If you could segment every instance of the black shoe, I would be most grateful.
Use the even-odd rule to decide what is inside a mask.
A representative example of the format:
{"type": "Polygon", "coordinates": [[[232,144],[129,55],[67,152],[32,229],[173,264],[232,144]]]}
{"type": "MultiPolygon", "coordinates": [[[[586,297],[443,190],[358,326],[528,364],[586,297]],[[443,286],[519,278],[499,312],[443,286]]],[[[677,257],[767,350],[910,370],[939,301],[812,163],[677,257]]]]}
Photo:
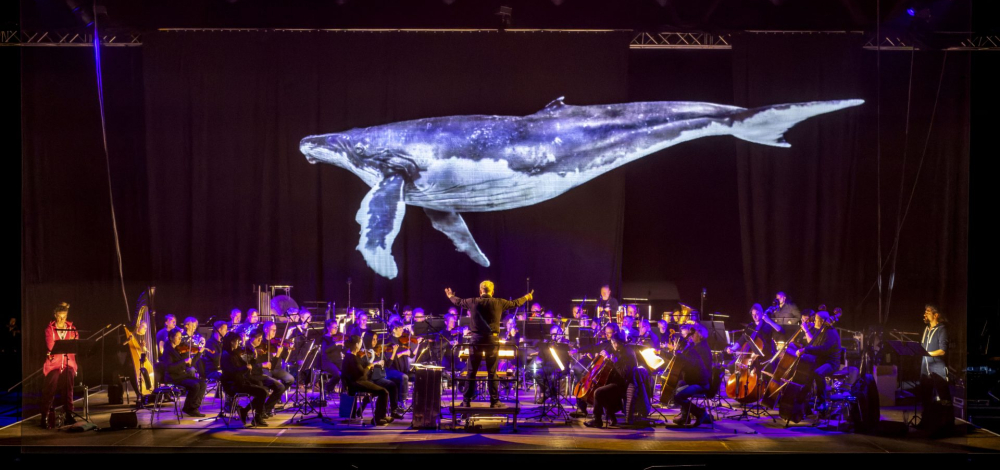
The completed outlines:
{"type": "Polygon", "coordinates": [[[393,410],[390,416],[395,419],[403,419],[404,415],[401,410],[393,410]]]}
{"type": "Polygon", "coordinates": [[[460,407],[464,407],[466,408],[471,407],[471,401],[467,399],[466,399],[461,402],[460,407]]]}
{"type": "Polygon", "coordinates": [[[206,416],[205,414],[201,413],[197,410],[184,410],[184,413],[188,415],[188,416],[201,418],[206,416]]]}
{"type": "Polygon", "coordinates": [[[599,419],[594,419],[592,420],[587,421],[583,424],[587,427],[594,428],[603,428],[604,426],[603,422],[599,419]]]}
{"type": "Polygon", "coordinates": [[[570,413],[568,415],[572,418],[585,418],[589,415],[588,414],[587,412],[577,410],[570,413]]]}
{"type": "Polygon", "coordinates": [[[608,426],[618,426],[618,422],[616,416],[613,415],[608,418],[608,426]]]}
{"type": "Polygon", "coordinates": [[[712,424],[713,420],[710,413],[701,408],[696,408],[693,412],[695,415],[695,421],[692,427],[698,427],[704,424],[712,424]]]}
{"type": "Polygon", "coordinates": [[[268,427],[268,425],[264,419],[255,417],[253,424],[256,427],[268,427]]]}
{"type": "Polygon", "coordinates": [[[76,423],[77,421],[73,418],[71,414],[67,413],[65,416],[63,421],[64,425],[72,425],[76,423]]]}
{"type": "Polygon", "coordinates": [[[490,404],[490,408],[495,409],[502,409],[506,408],[506,406],[503,402],[495,401],[497,402],[493,402],[490,404]]]}
{"type": "Polygon", "coordinates": [[[371,422],[369,423],[373,426],[385,426],[389,424],[389,422],[386,418],[378,419],[372,418],[371,422]]]}

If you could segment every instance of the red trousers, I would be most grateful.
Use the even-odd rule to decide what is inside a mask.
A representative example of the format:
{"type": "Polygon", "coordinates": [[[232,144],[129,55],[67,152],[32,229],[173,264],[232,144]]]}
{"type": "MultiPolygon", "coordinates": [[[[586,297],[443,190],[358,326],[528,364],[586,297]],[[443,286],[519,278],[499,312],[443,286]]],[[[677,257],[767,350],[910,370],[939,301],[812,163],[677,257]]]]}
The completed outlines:
{"type": "Polygon", "coordinates": [[[44,378],[42,397],[40,412],[44,415],[48,413],[53,408],[53,401],[56,394],[60,394],[60,402],[63,406],[66,413],[73,412],[73,390],[75,375],[74,371],[70,368],[66,368],[61,372],[57,369],[49,372],[44,378]]]}

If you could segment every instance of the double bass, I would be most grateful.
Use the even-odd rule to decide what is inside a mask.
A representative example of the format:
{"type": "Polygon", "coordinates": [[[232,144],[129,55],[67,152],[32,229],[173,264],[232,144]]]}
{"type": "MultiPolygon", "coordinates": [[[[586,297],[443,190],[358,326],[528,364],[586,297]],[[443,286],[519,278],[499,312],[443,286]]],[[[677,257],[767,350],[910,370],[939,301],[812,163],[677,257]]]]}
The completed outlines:
{"type": "MultiPolygon", "coordinates": [[[[806,389],[813,379],[813,368],[809,362],[802,362],[800,357],[795,357],[793,363],[781,377],[775,375],[774,380],[780,382],[775,392],[780,394],[777,403],[780,417],[795,424],[805,418],[806,389]]],[[[824,335],[826,330],[830,325],[825,323],[816,334],[816,338],[824,335]]]]}
{"type": "Polygon", "coordinates": [[[794,350],[789,351],[789,346],[793,344],[803,330],[799,329],[794,336],[785,343],[772,361],[775,365],[773,369],[769,372],[764,372],[765,375],[769,375],[771,379],[767,385],[763,395],[762,402],[766,407],[773,409],[776,407],[778,395],[781,389],[781,384],[789,378],[788,373],[792,366],[796,364],[798,358],[794,355],[794,350]]]}
{"type": "Polygon", "coordinates": [[[757,350],[764,351],[764,342],[759,336],[760,327],[765,323],[762,317],[758,323],[754,332],[735,354],[734,365],[734,373],[727,379],[726,388],[726,395],[742,404],[752,403],[759,399],[758,375],[753,363],[760,357],[756,352],[757,350]],[[751,343],[757,347],[751,352],[749,347],[751,343]]]}
{"type": "Polygon", "coordinates": [[[672,357],[660,379],[664,381],[661,389],[660,404],[667,405],[674,398],[683,368],[681,364],[677,361],[677,357],[682,354],[693,344],[693,341],[688,341],[683,350],[677,351],[676,348],[681,338],[677,338],[674,342],[674,353],[672,357]]]}
{"type": "Polygon", "coordinates": [[[149,311],[145,292],[143,292],[137,302],[136,320],[134,324],[134,331],[125,326],[126,341],[132,360],[134,376],[136,381],[137,408],[141,406],[152,392],[154,387],[153,380],[154,376],[153,363],[149,360],[147,346],[153,344],[153,336],[149,324],[149,311]],[[146,324],[146,331],[141,335],[137,334],[142,324],[146,324]]]}

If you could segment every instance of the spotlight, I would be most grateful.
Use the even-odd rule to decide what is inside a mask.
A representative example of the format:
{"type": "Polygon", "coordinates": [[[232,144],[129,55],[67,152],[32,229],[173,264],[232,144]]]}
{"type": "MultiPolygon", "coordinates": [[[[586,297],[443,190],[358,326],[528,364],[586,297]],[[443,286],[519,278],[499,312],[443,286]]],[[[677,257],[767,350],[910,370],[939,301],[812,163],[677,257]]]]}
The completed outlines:
{"type": "Polygon", "coordinates": [[[906,11],[908,15],[912,17],[915,16],[915,10],[911,8],[908,8],[906,11]]]}

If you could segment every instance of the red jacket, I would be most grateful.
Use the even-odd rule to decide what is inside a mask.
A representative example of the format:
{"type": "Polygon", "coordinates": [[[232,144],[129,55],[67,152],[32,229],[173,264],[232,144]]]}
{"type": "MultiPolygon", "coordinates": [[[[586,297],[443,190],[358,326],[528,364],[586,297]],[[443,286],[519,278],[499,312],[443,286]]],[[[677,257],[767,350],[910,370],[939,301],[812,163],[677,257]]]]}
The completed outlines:
{"type": "MultiPolygon", "coordinates": [[[[43,374],[47,375],[52,371],[57,370],[61,371],[68,367],[76,374],[77,372],[77,364],[75,358],[75,354],[60,354],[58,355],[48,355],[43,366],[43,374]]],[[[45,331],[45,335],[47,351],[52,351],[56,341],[60,339],[56,330],[56,321],[51,321],[45,331]]],[[[79,339],[79,334],[73,327],[72,322],[66,321],[67,329],[73,329],[73,331],[67,331],[64,339],[79,339]]]]}

